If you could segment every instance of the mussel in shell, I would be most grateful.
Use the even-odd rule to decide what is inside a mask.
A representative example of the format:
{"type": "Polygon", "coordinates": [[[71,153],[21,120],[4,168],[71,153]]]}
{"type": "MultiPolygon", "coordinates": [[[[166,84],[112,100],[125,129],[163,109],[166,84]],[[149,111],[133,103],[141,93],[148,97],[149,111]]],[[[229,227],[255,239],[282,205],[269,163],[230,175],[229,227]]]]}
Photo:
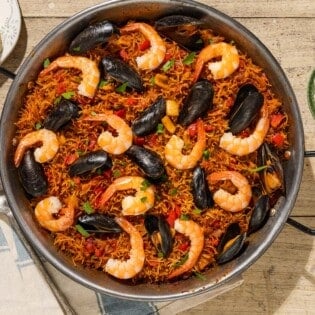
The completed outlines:
{"type": "Polygon", "coordinates": [[[90,152],[86,154],[79,157],[74,163],[70,165],[69,172],[69,174],[71,177],[80,175],[100,169],[103,171],[112,167],[112,161],[108,154],[105,151],[101,150],[97,150],[99,151],[90,152]]]}
{"type": "Polygon", "coordinates": [[[271,149],[267,143],[264,143],[260,148],[258,154],[258,166],[265,167],[260,173],[260,177],[264,188],[266,193],[270,194],[274,192],[279,189],[285,194],[285,190],[284,175],[282,165],[279,158],[271,149]]]}
{"type": "Polygon", "coordinates": [[[106,20],[101,22],[91,25],[86,28],[75,37],[72,41],[69,48],[70,53],[75,54],[83,54],[92,48],[93,48],[99,44],[106,43],[113,34],[118,32],[118,30],[114,24],[106,20]]]}
{"type": "Polygon", "coordinates": [[[229,126],[230,130],[234,135],[240,132],[249,127],[252,122],[259,116],[260,110],[263,105],[264,101],[264,97],[257,89],[254,85],[250,84],[246,84],[239,89],[236,99],[233,105],[229,115],[229,126]]]}
{"type": "Polygon", "coordinates": [[[173,248],[173,239],[170,227],[167,222],[163,217],[149,214],[145,216],[144,224],[147,231],[153,244],[157,250],[157,251],[162,253],[164,257],[167,257],[171,252],[173,248]]]}
{"type": "Polygon", "coordinates": [[[194,202],[197,208],[202,209],[211,208],[214,204],[214,202],[207,182],[204,170],[200,167],[198,166],[193,172],[192,182],[191,185],[194,202]]]}
{"type": "Polygon", "coordinates": [[[148,135],[156,130],[157,127],[161,120],[166,114],[166,102],[164,98],[160,96],[161,97],[158,97],[156,101],[141,113],[139,117],[135,119],[131,126],[133,133],[137,136],[143,136],[148,135]]]}
{"type": "Polygon", "coordinates": [[[32,150],[27,150],[24,155],[22,160],[18,168],[18,173],[23,187],[27,193],[34,197],[42,196],[46,193],[48,188],[48,184],[42,165],[35,160],[34,155],[32,150]]]}
{"type": "Polygon", "coordinates": [[[213,105],[213,101],[214,91],[212,86],[210,82],[206,80],[202,80],[194,84],[190,92],[185,100],[182,108],[179,114],[177,122],[183,126],[187,126],[194,122],[198,118],[204,116],[207,112],[207,111],[212,109],[213,105]]]}
{"type": "Polygon", "coordinates": [[[122,231],[121,227],[117,224],[114,217],[106,214],[100,213],[93,213],[91,214],[86,214],[79,217],[77,221],[77,224],[81,225],[84,229],[85,230],[90,233],[118,233],[122,232],[122,231]]]}
{"type": "Polygon", "coordinates": [[[45,128],[56,132],[57,131],[62,127],[66,125],[71,119],[76,118],[80,115],[79,114],[80,109],[77,105],[70,101],[66,99],[62,99],[57,105],[49,114],[46,118],[43,123],[44,127],[45,128]]]}
{"type": "Polygon", "coordinates": [[[160,19],[155,22],[155,27],[158,32],[169,38],[185,48],[192,51],[198,51],[202,49],[204,45],[200,32],[200,27],[202,26],[203,22],[198,19],[192,17],[180,15],[170,15],[160,19]]]}
{"type": "Polygon", "coordinates": [[[243,248],[245,241],[246,237],[246,233],[241,233],[241,230],[238,223],[233,223],[228,226],[228,227],[225,233],[221,238],[218,247],[218,255],[216,258],[217,263],[219,264],[223,264],[231,260],[237,256],[241,251],[243,248]]]}
{"type": "Polygon", "coordinates": [[[137,164],[147,177],[154,180],[158,180],[166,173],[163,162],[160,156],[155,152],[151,150],[141,146],[136,145],[132,145],[126,152],[127,156],[129,157],[137,164]]]}
{"type": "Polygon", "coordinates": [[[117,81],[121,83],[127,83],[127,86],[139,92],[143,91],[144,89],[143,83],[141,78],[139,74],[130,66],[125,62],[117,58],[109,56],[107,56],[102,59],[102,63],[105,73],[117,81]]]}
{"type": "Polygon", "coordinates": [[[270,196],[262,194],[259,190],[257,193],[253,189],[254,208],[253,208],[251,216],[248,227],[248,234],[254,233],[255,232],[261,228],[266,222],[268,218],[268,215],[270,211],[270,206],[269,197],[270,196]]]}

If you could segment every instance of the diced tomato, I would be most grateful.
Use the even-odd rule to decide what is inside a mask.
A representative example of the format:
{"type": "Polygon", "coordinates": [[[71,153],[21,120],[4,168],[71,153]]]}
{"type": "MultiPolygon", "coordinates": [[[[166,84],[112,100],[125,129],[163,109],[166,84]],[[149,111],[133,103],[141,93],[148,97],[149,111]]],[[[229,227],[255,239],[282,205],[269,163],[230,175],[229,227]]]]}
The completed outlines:
{"type": "Polygon", "coordinates": [[[120,50],[120,54],[119,52],[121,58],[126,61],[127,60],[129,59],[129,56],[126,50],[124,49],[120,50]]]}
{"type": "Polygon", "coordinates": [[[172,54],[167,52],[165,55],[163,63],[164,62],[166,62],[172,58],[172,54]]]}
{"type": "Polygon", "coordinates": [[[100,257],[103,255],[104,251],[103,249],[96,248],[95,251],[95,256],[100,257]]]}
{"type": "Polygon", "coordinates": [[[182,251],[186,251],[188,249],[190,244],[188,243],[190,242],[186,242],[181,244],[177,247],[182,251]]]}
{"type": "Polygon", "coordinates": [[[197,135],[197,124],[195,123],[193,123],[189,125],[187,129],[188,133],[190,137],[193,137],[197,135]]]}
{"type": "Polygon", "coordinates": [[[61,94],[66,92],[67,88],[66,89],[66,84],[63,82],[62,82],[58,84],[56,88],[56,94],[61,95],[61,94]]]}
{"type": "Polygon", "coordinates": [[[126,110],[122,108],[123,109],[121,109],[114,111],[115,115],[119,116],[121,118],[125,118],[126,114],[126,110]]]}
{"type": "Polygon", "coordinates": [[[148,145],[152,147],[156,145],[157,144],[158,136],[156,133],[154,134],[152,134],[149,136],[147,142],[148,140],[148,145]]]}
{"type": "Polygon", "coordinates": [[[271,118],[270,123],[273,128],[275,128],[279,127],[281,123],[282,123],[285,118],[285,116],[283,114],[279,113],[277,114],[275,114],[271,115],[271,118]]]}
{"type": "Polygon", "coordinates": [[[212,246],[216,247],[219,243],[219,239],[215,238],[214,238],[211,243],[212,245],[212,246]]]}
{"type": "Polygon", "coordinates": [[[97,142],[95,141],[97,140],[90,140],[88,147],[89,151],[92,151],[94,148],[97,142]]]}
{"type": "Polygon", "coordinates": [[[250,134],[248,129],[243,130],[240,134],[241,139],[242,138],[246,138],[249,137],[250,134]]]}
{"type": "Polygon", "coordinates": [[[139,45],[139,49],[142,51],[146,50],[146,49],[150,48],[151,44],[149,40],[147,39],[146,39],[139,45]]]}
{"type": "Polygon", "coordinates": [[[129,105],[136,105],[138,103],[137,99],[131,97],[127,99],[126,104],[129,105]]]}
{"type": "Polygon", "coordinates": [[[64,163],[67,165],[69,165],[73,163],[77,158],[77,154],[75,152],[74,154],[70,154],[65,157],[64,163]]]}
{"type": "Polygon", "coordinates": [[[145,142],[145,138],[143,137],[139,137],[135,136],[133,140],[136,145],[138,145],[143,146],[145,142]]]}
{"type": "Polygon", "coordinates": [[[103,176],[107,179],[110,179],[112,176],[112,171],[113,170],[109,169],[103,172],[103,176]]]}
{"type": "Polygon", "coordinates": [[[214,126],[207,124],[206,125],[205,123],[204,128],[206,132],[210,132],[214,130],[215,129],[214,126]]]}
{"type": "Polygon", "coordinates": [[[233,102],[233,98],[231,97],[229,98],[228,98],[226,102],[226,106],[230,108],[231,106],[232,108],[233,102]]]}
{"type": "Polygon", "coordinates": [[[216,220],[210,225],[215,228],[220,228],[221,224],[219,220],[216,220]]]}
{"type": "Polygon", "coordinates": [[[167,221],[170,226],[170,227],[174,227],[174,223],[176,219],[180,216],[181,212],[181,210],[179,206],[177,205],[176,204],[174,210],[170,211],[170,212],[166,220],[167,220],[167,221]]]}
{"type": "Polygon", "coordinates": [[[73,180],[75,184],[80,184],[81,181],[79,177],[74,177],[73,180]]]}
{"type": "Polygon", "coordinates": [[[91,254],[95,252],[95,246],[92,241],[87,241],[85,247],[85,248],[87,251],[87,252],[91,254]]]}
{"type": "Polygon", "coordinates": [[[278,147],[282,147],[284,143],[284,139],[285,139],[283,134],[279,132],[279,133],[274,134],[272,137],[272,141],[274,145],[278,147]]]}

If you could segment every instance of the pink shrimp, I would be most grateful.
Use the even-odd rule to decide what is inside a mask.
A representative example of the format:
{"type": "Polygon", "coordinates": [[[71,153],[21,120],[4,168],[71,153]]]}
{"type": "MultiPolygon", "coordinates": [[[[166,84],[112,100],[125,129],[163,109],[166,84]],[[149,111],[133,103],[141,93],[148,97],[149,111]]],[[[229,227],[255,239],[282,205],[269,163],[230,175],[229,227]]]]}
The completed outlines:
{"type": "Polygon", "coordinates": [[[215,80],[225,78],[230,75],[238,68],[239,64],[239,57],[237,49],[233,46],[223,42],[219,43],[211,44],[202,49],[199,54],[196,63],[194,75],[194,82],[197,81],[205,63],[209,61],[214,58],[221,57],[223,58],[219,61],[211,62],[207,65],[212,74],[215,80]]]}
{"type": "Polygon", "coordinates": [[[188,258],[183,265],[171,272],[171,274],[167,277],[170,279],[174,278],[192,269],[195,265],[203,249],[204,245],[204,233],[202,228],[198,224],[191,220],[182,220],[176,219],[174,225],[175,230],[183,234],[188,237],[189,237],[190,241],[190,248],[188,254],[188,258]]]}
{"type": "Polygon", "coordinates": [[[249,154],[257,150],[262,144],[269,129],[269,123],[268,112],[263,106],[262,111],[262,116],[257,123],[256,127],[252,134],[247,137],[243,138],[235,136],[230,132],[224,133],[220,140],[219,146],[226,151],[231,154],[242,156],[249,154]]]}
{"type": "Polygon", "coordinates": [[[206,146],[206,136],[202,120],[197,120],[197,141],[194,146],[189,155],[185,155],[181,152],[184,146],[184,142],[179,136],[173,135],[168,142],[165,147],[165,157],[168,162],[174,167],[178,169],[189,169],[194,167],[201,158],[206,146]]]}
{"type": "Polygon", "coordinates": [[[14,159],[14,163],[17,168],[19,166],[26,150],[31,147],[38,147],[34,151],[34,156],[36,161],[40,163],[44,163],[52,159],[56,154],[59,149],[59,143],[58,139],[56,135],[53,131],[46,129],[39,129],[39,130],[31,132],[24,136],[19,143],[15,152],[14,159]]]}
{"type": "Polygon", "coordinates": [[[144,251],[143,242],[140,232],[130,223],[126,219],[122,218],[115,218],[116,222],[120,225],[122,229],[130,235],[130,241],[131,247],[130,254],[128,259],[124,261],[117,259],[109,259],[105,266],[105,271],[115,277],[121,279],[129,279],[134,277],[138,273],[142,270],[144,263],[145,259],[145,255],[144,251]]]}
{"type": "Polygon", "coordinates": [[[140,31],[150,42],[150,47],[146,53],[136,58],[137,66],[138,64],[139,69],[144,70],[153,70],[160,66],[160,64],[164,61],[166,50],[165,44],[162,39],[159,35],[154,29],[154,28],[149,25],[145,23],[130,23],[121,29],[121,34],[136,31],[140,31]]]}
{"type": "Polygon", "coordinates": [[[247,180],[243,175],[236,171],[221,171],[215,172],[210,174],[209,179],[210,183],[214,184],[219,181],[230,180],[234,186],[238,189],[237,193],[233,194],[230,193],[221,188],[213,194],[213,200],[223,209],[227,211],[234,212],[241,211],[247,207],[251,199],[252,195],[252,191],[250,186],[247,180]]]}
{"type": "Polygon", "coordinates": [[[82,81],[78,87],[78,93],[84,96],[91,98],[94,96],[100,80],[100,72],[96,63],[88,58],[80,56],[73,56],[67,55],[69,56],[63,56],[56,59],[51,63],[48,67],[41,71],[40,76],[45,75],[49,72],[58,68],[74,68],[78,69],[82,71],[82,81]]]}

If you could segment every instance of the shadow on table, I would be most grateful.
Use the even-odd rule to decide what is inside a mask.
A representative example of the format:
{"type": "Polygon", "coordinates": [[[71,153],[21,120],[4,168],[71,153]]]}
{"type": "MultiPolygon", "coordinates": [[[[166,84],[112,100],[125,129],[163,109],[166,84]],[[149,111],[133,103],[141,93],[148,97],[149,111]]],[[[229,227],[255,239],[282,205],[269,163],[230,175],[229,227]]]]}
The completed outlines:
{"type": "MultiPolygon", "coordinates": [[[[244,281],[243,285],[191,309],[180,313],[180,315],[204,315],[208,314],[215,315],[229,314],[233,315],[250,314],[274,314],[281,310],[283,314],[290,309],[294,313],[305,312],[310,311],[313,304],[312,299],[314,295],[309,293],[314,290],[315,276],[315,267],[314,263],[310,257],[313,248],[314,237],[306,234],[286,224],[283,230],[272,245],[263,256],[258,259],[243,275],[244,281]],[[290,297],[291,293],[295,290],[294,296],[290,297]]],[[[311,213],[314,205],[315,197],[315,181],[314,176],[309,174],[315,173],[309,160],[305,162],[303,179],[297,201],[293,212],[295,216],[303,215],[305,217],[294,217],[298,221],[313,228],[315,225],[315,215],[311,213]],[[312,216],[307,218],[306,215],[312,216]]]]}

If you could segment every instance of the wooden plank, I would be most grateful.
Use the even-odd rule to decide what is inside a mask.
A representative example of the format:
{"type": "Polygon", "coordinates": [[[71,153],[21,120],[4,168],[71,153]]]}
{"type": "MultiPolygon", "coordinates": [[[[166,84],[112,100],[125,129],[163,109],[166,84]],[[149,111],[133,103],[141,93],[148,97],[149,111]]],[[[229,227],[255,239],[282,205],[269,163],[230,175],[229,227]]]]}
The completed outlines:
{"type": "MultiPolygon", "coordinates": [[[[314,1],[310,0],[289,0],[273,1],[263,0],[259,1],[245,0],[240,2],[215,0],[199,0],[198,2],[208,5],[228,15],[235,17],[306,17],[315,17],[315,12],[314,1]]],[[[58,17],[62,16],[67,17],[91,6],[105,2],[104,0],[95,0],[75,1],[67,0],[63,1],[49,0],[20,0],[19,3],[24,17],[46,17],[44,16],[58,17]]]]}
{"type": "MultiPolygon", "coordinates": [[[[289,226],[285,227],[271,247],[247,271],[243,273],[244,283],[240,286],[214,299],[210,300],[191,309],[180,313],[177,315],[216,315],[227,314],[231,315],[258,314],[314,314],[315,306],[315,294],[314,287],[315,267],[314,263],[315,259],[315,244],[313,238],[302,233],[289,226]]],[[[315,225],[315,217],[303,222],[315,225]]]]}

